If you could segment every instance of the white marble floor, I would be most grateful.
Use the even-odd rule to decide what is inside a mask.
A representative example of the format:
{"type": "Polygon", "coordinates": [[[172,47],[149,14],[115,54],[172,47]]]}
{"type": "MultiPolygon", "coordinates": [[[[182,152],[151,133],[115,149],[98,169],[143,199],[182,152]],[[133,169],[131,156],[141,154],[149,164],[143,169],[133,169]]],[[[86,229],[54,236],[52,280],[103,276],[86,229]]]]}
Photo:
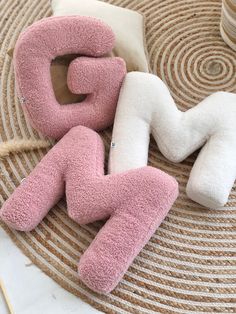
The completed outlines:
{"type": "MultiPolygon", "coordinates": [[[[13,308],[15,314],[50,314],[54,313],[61,314],[97,314],[101,313],[82,301],[78,298],[64,290],[38,268],[34,265],[27,266],[31,261],[25,256],[20,251],[12,242],[6,233],[0,228],[0,278],[4,284],[13,308]]],[[[8,312],[1,294],[0,292],[0,314],[7,314],[8,312]]]]}

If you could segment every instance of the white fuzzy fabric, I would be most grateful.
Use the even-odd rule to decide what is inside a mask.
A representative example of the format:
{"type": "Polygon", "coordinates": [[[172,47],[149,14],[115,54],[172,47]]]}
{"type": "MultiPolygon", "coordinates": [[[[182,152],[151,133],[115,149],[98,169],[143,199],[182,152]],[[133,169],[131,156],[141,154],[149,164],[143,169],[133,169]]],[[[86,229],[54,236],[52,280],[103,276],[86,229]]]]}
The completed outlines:
{"type": "Polygon", "coordinates": [[[100,19],[109,25],[112,29],[116,37],[115,47],[113,50],[113,56],[118,56],[124,59],[126,63],[128,71],[137,71],[148,72],[148,64],[145,52],[144,25],[144,20],[142,15],[134,11],[116,6],[96,0],[52,0],[51,3],[54,16],[79,15],[94,17],[100,19]]]}
{"type": "Polygon", "coordinates": [[[128,73],[121,89],[114,126],[112,143],[110,152],[109,169],[110,173],[116,173],[147,165],[150,132],[154,137],[160,150],[167,159],[177,163],[182,161],[197,149],[203,146],[192,169],[187,186],[187,195],[193,200],[207,207],[214,208],[223,206],[226,202],[236,177],[236,94],[224,92],[215,93],[205,99],[195,107],[185,112],[178,110],[167,87],[158,77],[151,74],[136,72],[128,73]]]}

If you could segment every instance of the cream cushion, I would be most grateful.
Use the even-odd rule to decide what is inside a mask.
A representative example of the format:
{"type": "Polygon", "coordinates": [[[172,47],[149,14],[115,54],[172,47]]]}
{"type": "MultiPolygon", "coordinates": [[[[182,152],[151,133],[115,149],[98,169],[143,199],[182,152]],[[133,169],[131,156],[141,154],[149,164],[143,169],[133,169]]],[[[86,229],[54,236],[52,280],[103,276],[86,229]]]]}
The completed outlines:
{"type": "Polygon", "coordinates": [[[115,34],[116,38],[115,47],[112,54],[120,57],[124,59],[126,63],[128,71],[135,71],[148,72],[149,68],[146,53],[144,34],[144,19],[142,15],[134,11],[109,4],[101,1],[93,0],[52,0],[51,3],[53,14],[54,16],[79,15],[95,17],[100,19],[110,26],[115,34]]]}

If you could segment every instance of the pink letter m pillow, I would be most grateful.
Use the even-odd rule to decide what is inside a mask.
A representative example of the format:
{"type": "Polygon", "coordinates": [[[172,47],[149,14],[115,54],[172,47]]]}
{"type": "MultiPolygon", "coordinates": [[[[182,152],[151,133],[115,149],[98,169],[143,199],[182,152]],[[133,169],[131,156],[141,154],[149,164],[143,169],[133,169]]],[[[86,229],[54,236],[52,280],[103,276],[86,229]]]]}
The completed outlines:
{"type": "Polygon", "coordinates": [[[68,210],[69,216],[81,225],[104,219],[108,219],[80,260],[78,268],[79,275],[83,282],[92,289],[98,292],[108,293],[116,286],[133,260],[155,231],[167,214],[178,194],[178,186],[175,179],[157,169],[150,167],[145,167],[128,171],[120,174],[110,175],[104,175],[104,148],[102,140],[96,132],[82,126],[78,126],[70,130],[48,153],[5,203],[0,212],[1,219],[11,227],[23,231],[29,231],[36,227],[52,207],[56,204],[66,191],[68,210]]]}

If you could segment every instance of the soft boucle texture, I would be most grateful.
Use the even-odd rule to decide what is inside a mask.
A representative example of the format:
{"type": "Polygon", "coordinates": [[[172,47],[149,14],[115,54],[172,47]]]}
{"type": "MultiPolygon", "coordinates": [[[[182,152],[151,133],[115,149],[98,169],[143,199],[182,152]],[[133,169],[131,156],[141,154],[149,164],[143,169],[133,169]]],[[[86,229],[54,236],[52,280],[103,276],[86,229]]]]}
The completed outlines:
{"type": "Polygon", "coordinates": [[[133,260],[155,231],[167,214],[178,194],[178,186],[175,179],[155,168],[145,167],[114,175],[104,175],[104,146],[102,140],[96,132],[82,126],[78,126],[70,130],[48,153],[5,203],[0,212],[1,219],[12,228],[24,231],[30,231],[36,227],[52,207],[56,204],[66,191],[69,216],[80,224],[86,224],[97,220],[109,218],[80,260],[78,268],[80,277],[85,284],[95,291],[106,293],[110,292],[118,283],[133,260]]]}
{"type": "MultiPolygon", "coordinates": [[[[68,88],[67,81],[67,75],[69,63],[78,56],[76,55],[70,55],[72,54],[68,55],[60,56],[52,61],[50,69],[51,75],[51,79],[53,88],[57,101],[61,104],[66,104],[80,102],[84,97],[84,95],[76,95],[71,92],[68,88]]],[[[14,48],[12,48],[6,53],[12,58],[13,58],[14,48]]]]}
{"type": "Polygon", "coordinates": [[[97,130],[102,130],[109,126],[113,123],[120,87],[126,71],[124,61],[119,58],[98,58],[111,51],[115,39],[112,30],[102,22],[93,18],[74,16],[68,17],[56,17],[46,18],[35,23],[24,31],[20,36],[17,42],[14,53],[14,65],[19,96],[23,107],[27,113],[30,120],[34,128],[46,135],[56,139],[60,138],[74,126],[81,125],[97,130]],[[59,104],[56,100],[51,81],[50,70],[51,61],[58,56],[67,54],[79,54],[97,58],[82,58],[83,61],[79,62],[81,68],[79,73],[90,73],[91,82],[86,82],[84,77],[77,77],[76,73],[70,74],[69,75],[80,82],[81,89],[88,90],[90,93],[84,101],[78,104],[69,104],[65,106],[59,104]],[[89,85],[89,88],[83,88],[83,84],[89,85]]]}
{"type": "Polygon", "coordinates": [[[137,72],[127,74],[120,93],[112,137],[113,147],[110,151],[110,159],[109,163],[110,173],[116,173],[147,165],[149,140],[150,132],[154,137],[160,150],[166,158],[174,162],[180,162],[196,150],[203,147],[192,169],[187,186],[187,195],[193,200],[207,207],[214,208],[223,206],[226,202],[236,177],[236,95],[232,93],[220,92],[213,94],[205,99],[195,107],[185,112],[178,110],[165,84],[156,76],[149,74],[137,72]]]}

